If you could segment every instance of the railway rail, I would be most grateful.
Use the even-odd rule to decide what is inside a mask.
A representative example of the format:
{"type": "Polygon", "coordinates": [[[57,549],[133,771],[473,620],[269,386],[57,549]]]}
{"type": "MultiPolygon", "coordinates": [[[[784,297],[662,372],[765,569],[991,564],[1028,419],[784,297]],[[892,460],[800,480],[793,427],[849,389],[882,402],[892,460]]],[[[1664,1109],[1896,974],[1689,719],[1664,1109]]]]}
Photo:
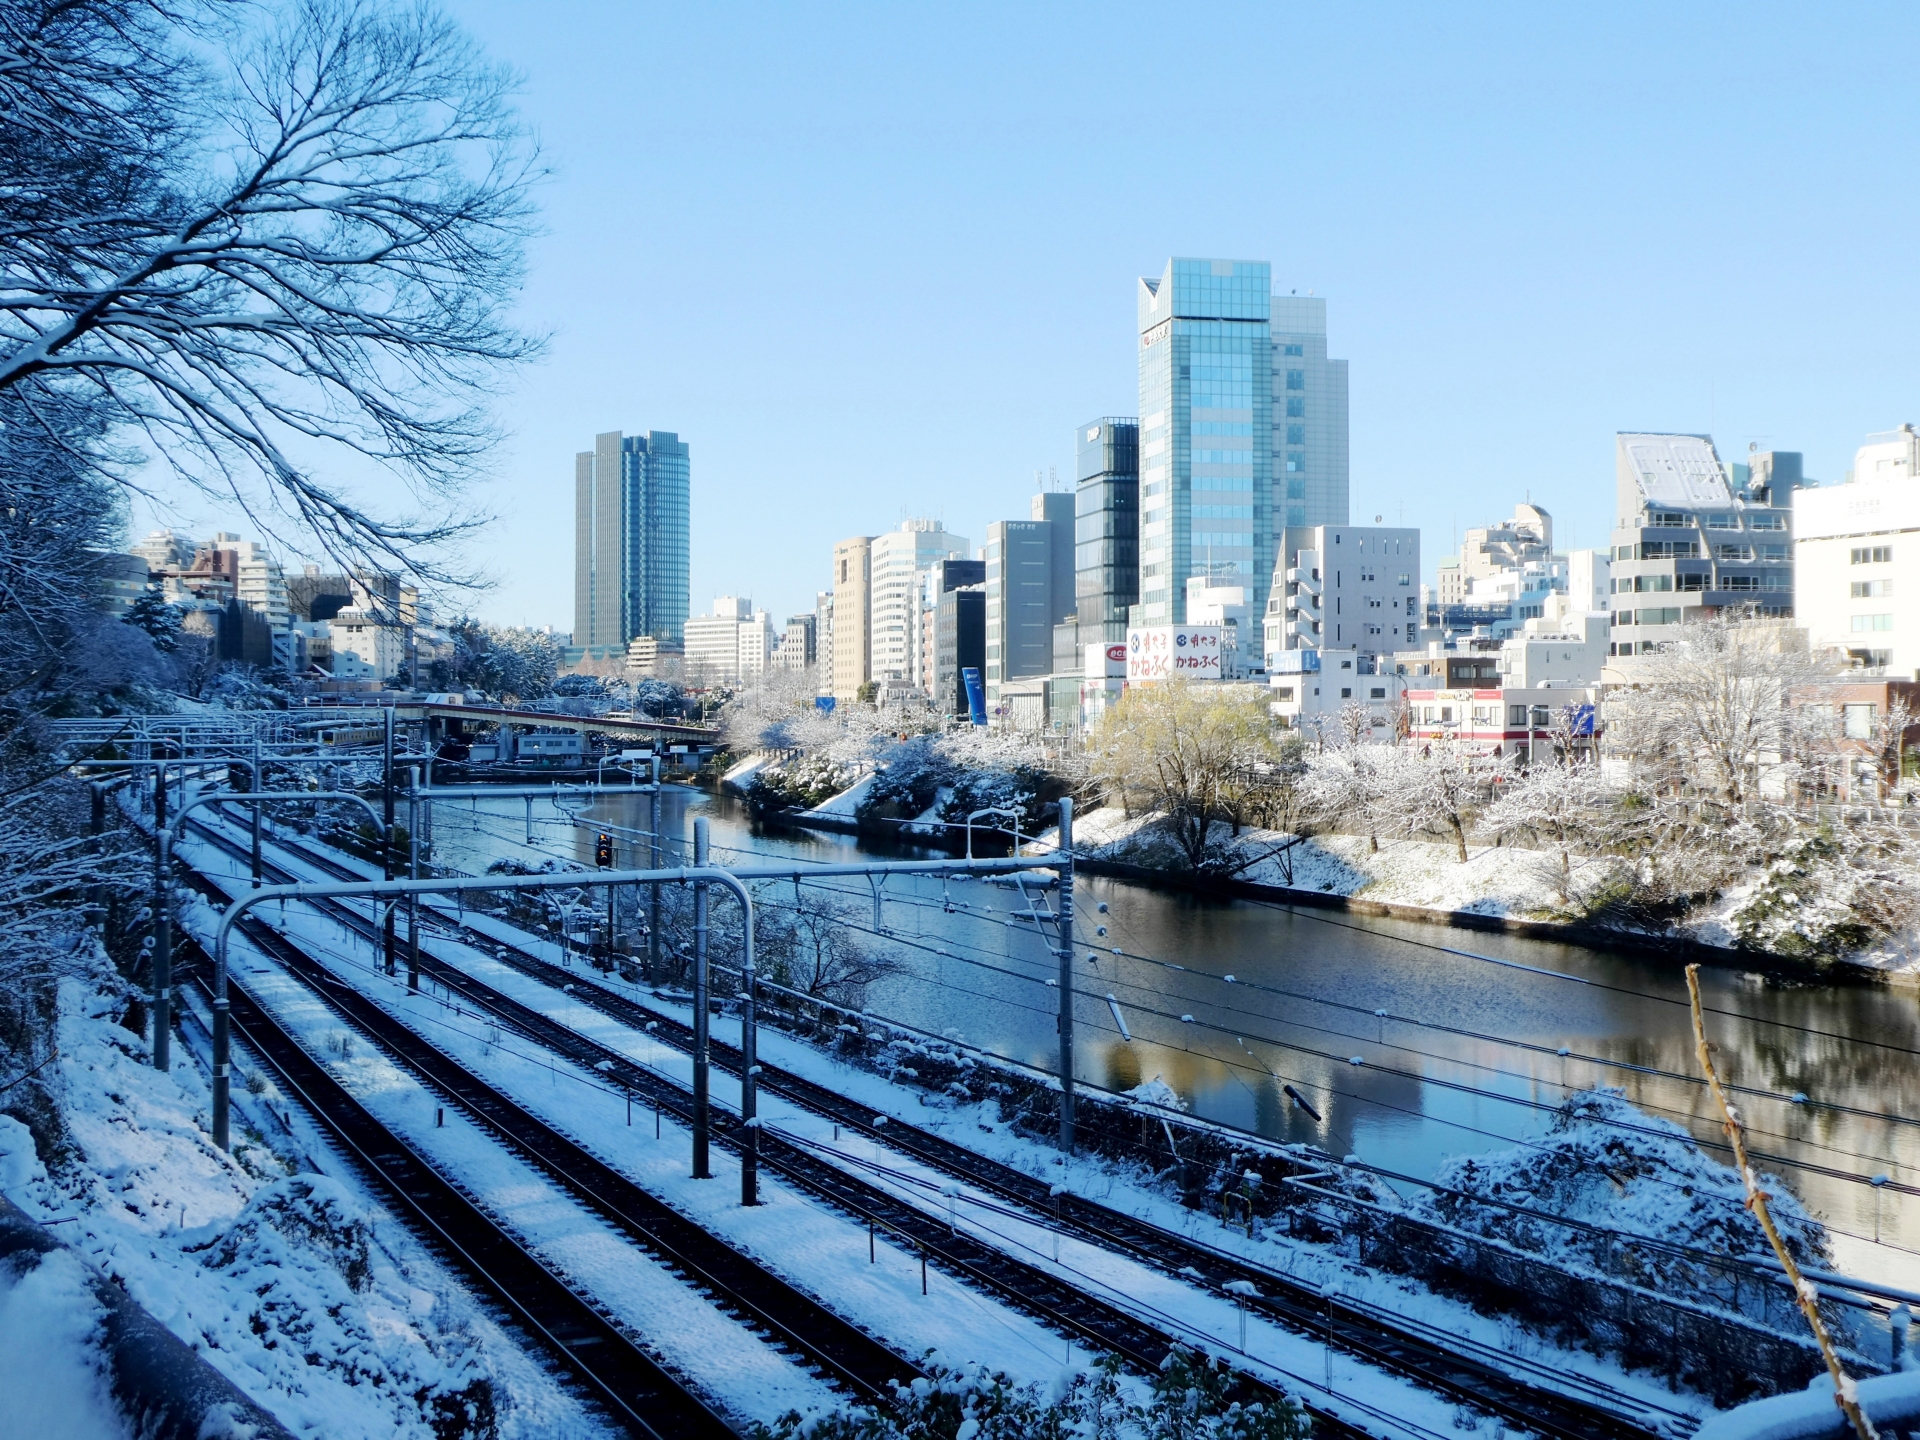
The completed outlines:
{"type": "MultiPolygon", "coordinates": [[[[603,1310],[556,1275],[477,1204],[367,1110],[239,983],[229,989],[231,1023],[240,1039],[273,1071],[282,1090],[310,1113],[393,1211],[494,1310],[546,1351],[555,1366],[636,1440],[673,1440],[677,1437],[733,1437],[734,1431],[687,1384],[664,1367],[603,1310]]],[[[199,982],[210,998],[211,961],[202,953],[199,982]]]]}
{"type": "MultiPolygon", "coordinates": [[[[1070,1192],[1056,1195],[1045,1182],[894,1117],[876,1128],[872,1111],[809,1079],[762,1061],[761,1086],[803,1108],[1046,1219],[1048,1224],[1167,1272],[1223,1290],[1231,1284],[1246,1309],[1451,1398],[1557,1440],[1635,1440],[1688,1433],[1696,1422],[1687,1413],[1592,1385],[1589,1399],[1514,1375],[1490,1360],[1460,1353],[1461,1337],[1424,1334],[1401,1317],[1390,1317],[1205,1244],[1070,1192]]],[[[535,1042],[593,1066],[609,1061],[636,1071],[628,1082],[677,1114],[684,1112],[684,1090],[486,985],[422,946],[422,972],[535,1042]]],[[[691,1028],[603,984],[429,910],[441,927],[542,984],[567,988],[574,999],[682,1051],[691,1049],[691,1028]]],[[[934,1229],[934,1239],[954,1243],[944,1223],[851,1176],[773,1131],[762,1131],[762,1150],[798,1183],[871,1220],[874,1196],[886,1211],[908,1210],[910,1230],[934,1229]],[[844,1192],[849,1182],[866,1192],[849,1199],[844,1192]]],[[[1026,1268],[1046,1282],[1036,1289],[1027,1276],[1012,1290],[1004,1279],[982,1274],[985,1284],[1059,1324],[1058,1279],[996,1251],[1000,1262],[950,1255],[947,1263],[991,1271],[1000,1263],[1026,1268]]],[[[344,879],[361,877],[310,846],[282,839],[275,843],[308,864],[344,879]]],[[[1158,1360],[1096,1334],[1112,1329],[1107,1316],[1094,1329],[1065,1325],[1137,1362],[1158,1360]]],[[[710,1043],[714,1063],[738,1071],[738,1051],[715,1040],[710,1043]]],[[[366,934],[371,922],[343,905],[335,912],[366,934]]],[[[203,833],[230,853],[241,854],[234,842],[208,827],[203,833]]],[[[715,1114],[716,1138],[730,1138],[733,1117],[715,1114]]],[[[1553,1371],[1560,1385],[1581,1385],[1581,1377],[1553,1371]]],[[[1113,1308],[1095,1297],[1081,1297],[1098,1307],[1113,1308]]]]}

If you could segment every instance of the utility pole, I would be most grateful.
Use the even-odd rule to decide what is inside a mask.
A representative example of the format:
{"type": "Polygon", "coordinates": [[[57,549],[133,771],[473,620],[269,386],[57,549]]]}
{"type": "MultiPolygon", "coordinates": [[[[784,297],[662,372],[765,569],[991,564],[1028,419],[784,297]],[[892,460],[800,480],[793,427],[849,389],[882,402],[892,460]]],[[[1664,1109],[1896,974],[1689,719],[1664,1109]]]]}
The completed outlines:
{"type": "MultiPolygon", "coordinates": [[[[256,800],[251,807],[251,886],[258,889],[262,882],[262,804],[256,800]]],[[[261,766],[262,749],[257,727],[253,743],[253,790],[258,793],[264,790],[261,766]]]]}
{"type": "MultiPolygon", "coordinates": [[[[692,1117],[693,1179],[710,1178],[709,1045],[708,883],[699,879],[694,885],[693,1048],[693,1112],[692,1117]]],[[[709,819],[701,815],[694,820],[694,867],[703,869],[709,862],[709,819]]]]}
{"type": "MultiPolygon", "coordinates": [[[[413,771],[413,779],[409,792],[409,880],[419,880],[419,816],[421,807],[418,795],[421,770],[416,766],[413,771]]],[[[408,988],[416,992],[419,988],[420,952],[418,898],[411,893],[408,897],[408,988]]]]}
{"type": "MultiPolygon", "coordinates": [[[[759,1139],[759,1120],[757,1114],[757,1090],[760,1067],[757,1060],[756,964],[752,917],[749,909],[743,927],[743,944],[741,966],[741,1034],[740,1047],[742,1060],[740,1112],[744,1134],[741,1149],[741,1202],[743,1206],[758,1206],[757,1192],[759,1139]]],[[[742,905],[746,908],[745,895],[742,891],[742,905]]]]}
{"type": "MultiPolygon", "coordinates": [[[[393,880],[393,861],[392,832],[395,815],[395,800],[393,780],[394,736],[395,709],[390,705],[384,710],[383,745],[383,814],[384,832],[382,844],[383,880],[393,880]]],[[[388,903],[383,922],[383,957],[385,973],[390,976],[396,974],[396,941],[393,903],[388,903]]]]}
{"type": "Polygon", "coordinates": [[[1073,981],[1073,916],[1072,799],[1064,796],[1059,802],[1059,849],[1063,859],[1059,874],[1060,907],[1058,924],[1059,1054],[1059,1073],[1061,1089],[1060,1147],[1067,1156],[1074,1152],[1073,981]]]}
{"type": "Polygon", "coordinates": [[[172,938],[168,894],[168,854],[166,765],[163,760],[155,770],[154,802],[156,853],[152,912],[152,983],[153,1063],[156,1070],[170,1070],[170,1019],[172,938]]]}
{"type": "MultiPolygon", "coordinates": [[[[172,947],[169,884],[170,830],[161,822],[156,831],[156,851],[153,896],[152,934],[154,945],[152,960],[152,983],[153,1065],[158,1071],[170,1070],[171,951],[172,947]]],[[[164,816],[164,788],[156,788],[156,817],[164,816]]]]}
{"type": "MultiPolygon", "coordinates": [[[[651,758],[651,771],[649,869],[659,869],[661,864],[660,826],[660,762],[657,749],[651,758]]],[[[661,918],[661,892],[659,882],[649,885],[649,955],[648,973],[651,983],[659,983],[661,960],[660,926],[661,918]]]]}

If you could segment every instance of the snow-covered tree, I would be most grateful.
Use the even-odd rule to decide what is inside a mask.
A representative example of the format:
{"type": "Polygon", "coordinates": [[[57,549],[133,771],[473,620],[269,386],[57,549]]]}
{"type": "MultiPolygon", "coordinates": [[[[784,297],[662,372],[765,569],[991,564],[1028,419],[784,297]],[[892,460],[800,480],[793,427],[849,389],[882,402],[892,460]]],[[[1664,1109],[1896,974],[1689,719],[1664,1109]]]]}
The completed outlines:
{"type": "Polygon", "coordinates": [[[182,629],[182,617],[179,608],[165,601],[158,585],[152,584],[133,601],[124,617],[124,621],[147,634],[158,652],[169,655],[179,647],[182,629]]]}
{"type": "Polygon", "coordinates": [[[1547,842],[1559,856],[1556,885],[1563,902],[1573,898],[1573,852],[1606,845],[1620,836],[1616,813],[1619,798],[1594,759],[1577,755],[1565,761],[1543,761],[1507,781],[1480,821],[1494,835],[1547,842]]]}
{"type": "Polygon", "coordinates": [[[1309,812],[1329,823],[1367,835],[1370,853],[1378,853],[1381,829],[1391,828],[1396,812],[1390,795],[1395,773],[1403,758],[1395,748],[1372,743],[1370,715],[1365,706],[1355,703],[1343,707],[1337,726],[1320,732],[1321,747],[1306,758],[1307,770],[1301,785],[1309,812]]]}
{"type": "Polygon", "coordinates": [[[1455,742],[1444,738],[1433,740],[1416,751],[1396,751],[1396,759],[1385,776],[1385,794],[1400,827],[1409,833],[1438,832],[1449,836],[1455,844],[1459,864],[1468,862],[1467,834],[1490,791],[1511,769],[1509,760],[1471,757],[1455,742]]]}
{"type": "Polygon", "coordinates": [[[1635,683],[1611,695],[1606,710],[1608,747],[1627,757],[1648,784],[1694,794],[1709,806],[1738,807],[1762,796],[1762,776],[1771,773],[1784,784],[1820,738],[1826,716],[1795,700],[1824,670],[1805,646],[1804,634],[1784,623],[1718,615],[1685,625],[1665,650],[1641,658],[1635,683]]]}
{"type": "Polygon", "coordinates": [[[552,691],[561,651],[557,640],[548,632],[519,627],[492,626],[464,616],[449,627],[455,650],[453,669],[459,681],[494,695],[509,703],[523,704],[544,698],[552,691]]]}
{"type": "Polygon", "coordinates": [[[1193,869],[1201,868],[1215,823],[1231,823],[1244,814],[1248,794],[1257,784],[1257,767],[1276,758],[1265,694],[1259,687],[1169,681],[1135,687],[1106,713],[1086,745],[1091,776],[1111,794],[1160,812],[1163,824],[1193,869]]]}

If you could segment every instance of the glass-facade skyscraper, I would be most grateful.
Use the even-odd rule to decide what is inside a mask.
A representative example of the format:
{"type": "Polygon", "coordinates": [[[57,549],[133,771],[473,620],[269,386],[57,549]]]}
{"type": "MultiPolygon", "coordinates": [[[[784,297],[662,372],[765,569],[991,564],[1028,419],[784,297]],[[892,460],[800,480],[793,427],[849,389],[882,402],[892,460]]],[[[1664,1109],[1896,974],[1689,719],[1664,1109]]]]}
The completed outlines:
{"type": "Polygon", "coordinates": [[[673,432],[649,432],[642,437],[610,432],[596,436],[595,449],[576,455],[576,566],[575,647],[622,650],[636,636],[649,636],[677,647],[682,643],[690,609],[689,574],[690,459],[688,446],[673,432]]]}
{"type": "Polygon", "coordinates": [[[1175,258],[1158,279],[1141,278],[1137,300],[1139,340],[1140,594],[1130,622],[1143,625],[1185,624],[1186,581],[1198,575],[1218,585],[1247,587],[1253,613],[1263,613],[1274,565],[1276,535],[1288,524],[1347,523],[1346,366],[1326,357],[1324,299],[1273,296],[1268,262],[1175,258]]]}
{"type": "Polygon", "coordinates": [[[1078,647],[1093,643],[1124,643],[1130,608],[1139,601],[1139,424],[1134,417],[1105,417],[1079,427],[1076,446],[1077,464],[1075,555],[1077,633],[1071,660],[1078,665],[1078,647]]]}

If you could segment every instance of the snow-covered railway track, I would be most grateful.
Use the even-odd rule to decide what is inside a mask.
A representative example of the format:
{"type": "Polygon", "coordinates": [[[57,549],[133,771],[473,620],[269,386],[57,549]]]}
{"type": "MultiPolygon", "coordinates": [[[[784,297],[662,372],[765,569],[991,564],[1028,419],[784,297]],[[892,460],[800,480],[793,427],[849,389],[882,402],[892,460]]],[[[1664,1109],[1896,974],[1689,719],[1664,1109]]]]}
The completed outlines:
{"type": "MultiPolygon", "coordinates": [[[[914,1379],[920,1368],[735,1247],[680,1214],[427,1041],[266,924],[242,922],[245,937],[315,993],[346,1022],[436,1092],[456,1103],[512,1151],[751,1330],[862,1402],[885,1404],[891,1396],[890,1381],[914,1379]]],[[[220,890],[220,880],[201,881],[220,890]]]]}
{"type": "MultiPolygon", "coordinates": [[[[484,1300],[546,1350],[556,1366],[602,1406],[610,1418],[641,1440],[667,1440],[681,1436],[732,1437],[732,1429],[680,1380],[664,1368],[592,1302],[574,1290],[366,1108],[239,983],[230,984],[230,1019],[238,1038],[272,1069],[282,1089],[313,1116],[380,1196],[484,1300]]],[[[211,964],[204,955],[198,982],[210,992],[211,964]]]]}
{"type": "MultiPolygon", "coordinates": [[[[1246,1308],[1381,1368],[1557,1440],[1637,1440],[1688,1433],[1697,1424],[1693,1416],[1515,1356],[1470,1354],[1462,1337],[1427,1333],[1400,1317],[1356,1302],[1083,1196],[1054,1190],[1043,1180],[894,1116],[877,1128],[872,1108],[762,1058],[760,1088],[954,1178],[1040,1215],[1088,1241],[1217,1288],[1235,1285],[1246,1308]]],[[[422,917],[496,957],[503,964],[683,1053],[692,1053],[692,1027],[591,978],[429,909],[422,917]]],[[[552,1037],[532,1033],[522,1007],[427,948],[423,948],[423,972],[550,1048],[560,1048],[552,1037]]],[[[308,865],[346,880],[362,877],[315,847],[277,838],[275,843],[308,865]]],[[[716,1066],[738,1074],[739,1050],[712,1036],[709,1051],[716,1066]]],[[[591,1046],[593,1042],[541,1015],[539,1023],[591,1046]]]]}
{"type": "MultiPolygon", "coordinates": [[[[1142,1373],[1157,1369],[1173,1347],[1192,1343],[1190,1338],[1144,1319],[1037,1264],[1029,1263],[875,1183],[869,1182],[771,1128],[762,1128],[759,1149],[761,1167],[912,1252],[953,1277],[1029,1315],[1094,1352],[1111,1352],[1142,1373]]],[[[605,1047],[472,978],[422,945],[421,973],[471,1002],[475,1009],[541,1047],[628,1088],[636,1099],[682,1121],[691,1120],[691,1098],[685,1089],[620,1052],[605,1047]]],[[[1297,1396],[1313,1418],[1316,1434],[1332,1440],[1372,1440],[1379,1435],[1437,1433],[1343,1396],[1339,1412],[1297,1396]]],[[[378,943],[379,929],[366,915],[338,902],[306,902],[370,943],[378,943]]],[[[717,1106],[711,1115],[715,1145],[737,1152],[742,1131],[738,1117],[717,1106]]],[[[1282,1389],[1259,1375],[1240,1371],[1236,1377],[1246,1399],[1276,1400],[1282,1389]]],[[[247,859],[245,848],[213,826],[190,823],[188,828],[235,859],[247,859]]],[[[301,862],[348,875],[345,869],[299,846],[301,862]]],[[[269,861],[265,869],[273,881],[300,879],[269,861]]],[[[200,876],[203,887],[234,883],[219,876],[200,876]]],[[[344,988],[332,986],[329,999],[344,988]]]]}

